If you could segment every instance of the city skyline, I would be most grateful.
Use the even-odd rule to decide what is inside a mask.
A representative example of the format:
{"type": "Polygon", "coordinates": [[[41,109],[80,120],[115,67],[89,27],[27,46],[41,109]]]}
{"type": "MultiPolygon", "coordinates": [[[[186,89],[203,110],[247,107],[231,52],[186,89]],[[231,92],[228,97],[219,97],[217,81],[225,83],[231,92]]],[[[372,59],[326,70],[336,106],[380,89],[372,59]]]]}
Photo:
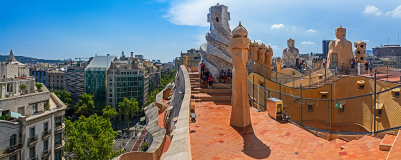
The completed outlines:
{"type": "Polygon", "coordinates": [[[25,1],[24,3],[4,2],[0,10],[0,55],[7,55],[12,48],[15,55],[49,59],[60,59],[110,54],[119,56],[123,50],[126,54],[132,51],[136,54],[141,54],[150,59],[159,59],[163,62],[172,61],[172,57],[191,48],[198,49],[201,44],[206,42],[205,35],[208,30],[207,14],[209,7],[218,3],[226,5],[231,15],[230,28],[236,26],[239,20],[248,28],[250,39],[272,45],[274,57],[281,56],[283,50],[286,46],[286,40],[290,38],[295,39],[295,46],[300,49],[300,53],[321,53],[321,41],[325,39],[334,39],[334,29],[341,25],[347,29],[347,39],[353,42],[361,40],[367,42],[367,49],[382,45],[399,43],[398,37],[399,29],[395,26],[401,26],[401,2],[353,1],[322,2],[318,1],[299,2],[295,1],[288,2],[266,1],[257,0],[244,4],[240,1],[214,0],[203,1],[157,0],[155,1],[126,1],[110,2],[106,1],[86,2],[37,2],[25,1]]]}

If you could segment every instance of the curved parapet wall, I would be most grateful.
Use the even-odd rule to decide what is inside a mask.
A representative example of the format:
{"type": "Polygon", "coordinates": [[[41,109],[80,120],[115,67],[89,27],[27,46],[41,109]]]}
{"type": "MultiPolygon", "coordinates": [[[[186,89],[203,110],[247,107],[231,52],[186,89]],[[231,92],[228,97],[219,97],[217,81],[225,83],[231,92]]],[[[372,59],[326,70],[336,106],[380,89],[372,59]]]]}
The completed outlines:
{"type": "Polygon", "coordinates": [[[163,128],[159,127],[158,123],[158,119],[159,109],[155,104],[156,103],[153,103],[146,107],[145,108],[146,121],[147,123],[146,128],[147,132],[146,139],[147,139],[149,148],[146,152],[131,152],[121,155],[120,160],[155,160],[160,159],[166,139],[166,130],[163,128]]]}
{"type": "Polygon", "coordinates": [[[164,102],[164,100],[167,100],[171,93],[171,91],[174,86],[171,82],[170,84],[169,84],[160,92],[156,95],[155,105],[156,103],[156,105],[159,109],[159,114],[163,112],[167,109],[167,107],[164,102]]]}
{"type": "Polygon", "coordinates": [[[230,14],[227,10],[228,8],[227,6],[216,4],[218,5],[212,6],[209,10],[211,11],[208,15],[208,22],[210,22],[210,29],[205,36],[207,43],[200,45],[200,52],[207,68],[214,77],[218,77],[220,70],[232,69],[231,51],[229,48],[229,39],[231,36],[231,31],[229,27],[230,14]]]}
{"type": "Polygon", "coordinates": [[[189,76],[185,66],[181,65],[176,77],[175,81],[175,85],[171,102],[166,112],[167,121],[166,125],[167,133],[170,133],[171,143],[169,147],[167,152],[162,155],[161,159],[172,160],[178,159],[183,160],[192,159],[191,154],[190,142],[189,127],[189,112],[191,92],[191,88],[189,76]]]}

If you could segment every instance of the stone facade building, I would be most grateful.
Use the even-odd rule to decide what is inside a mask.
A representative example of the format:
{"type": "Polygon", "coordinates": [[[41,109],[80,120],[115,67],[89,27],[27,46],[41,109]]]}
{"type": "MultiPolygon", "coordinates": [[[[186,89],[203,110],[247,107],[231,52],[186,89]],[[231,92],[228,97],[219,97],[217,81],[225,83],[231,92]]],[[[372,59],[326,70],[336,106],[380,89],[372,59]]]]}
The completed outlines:
{"type": "Polygon", "coordinates": [[[61,71],[47,71],[47,87],[52,90],[64,90],[65,88],[65,72],[61,71]]]}
{"type": "Polygon", "coordinates": [[[35,83],[33,79],[18,79],[12,78],[10,79],[4,79],[0,82],[3,95],[0,99],[0,116],[3,116],[5,120],[0,120],[0,159],[5,160],[48,159],[61,160],[63,156],[64,138],[64,115],[66,107],[64,103],[58,99],[56,95],[52,93],[44,86],[39,90],[35,87],[35,83]],[[19,89],[19,85],[24,84],[26,85],[26,90],[22,93],[19,89]]]}
{"type": "Polygon", "coordinates": [[[152,91],[159,87],[161,79],[161,75],[157,68],[151,62],[132,57],[128,58],[121,58],[112,62],[110,67],[107,70],[107,105],[110,105],[114,107],[117,107],[119,103],[123,101],[124,98],[136,98],[138,102],[139,106],[144,106],[148,96],[152,91]]]}
{"type": "Polygon", "coordinates": [[[191,50],[187,50],[187,53],[181,53],[180,57],[176,57],[175,62],[175,70],[178,70],[179,66],[182,65],[183,65],[183,57],[186,56],[188,57],[187,65],[189,65],[186,67],[196,68],[198,67],[201,61],[201,56],[199,50],[193,49],[189,49],[191,50]]]}
{"type": "Polygon", "coordinates": [[[16,60],[13,54],[13,52],[11,49],[8,61],[0,63],[0,79],[8,78],[21,77],[25,77],[29,76],[29,68],[24,64],[16,60]]]}
{"type": "Polygon", "coordinates": [[[209,9],[209,13],[207,16],[207,20],[210,24],[210,30],[206,34],[205,38],[206,38],[207,43],[202,44],[200,47],[200,52],[207,68],[214,77],[218,77],[221,70],[227,71],[227,69],[233,69],[232,64],[231,51],[229,48],[229,40],[231,36],[231,31],[229,27],[230,13],[227,11],[228,7],[224,5],[216,4],[218,5],[213,6],[209,9]]]}

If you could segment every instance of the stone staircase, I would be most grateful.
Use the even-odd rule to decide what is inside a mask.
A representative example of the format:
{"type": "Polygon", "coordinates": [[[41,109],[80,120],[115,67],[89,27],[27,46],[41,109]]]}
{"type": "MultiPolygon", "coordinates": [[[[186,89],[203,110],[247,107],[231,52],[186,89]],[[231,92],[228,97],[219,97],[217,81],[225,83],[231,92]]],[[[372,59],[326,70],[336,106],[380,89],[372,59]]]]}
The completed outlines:
{"type": "Polygon", "coordinates": [[[221,104],[230,104],[231,102],[231,88],[232,84],[230,83],[219,83],[218,80],[214,80],[214,83],[212,84],[212,88],[201,88],[200,85],[201,82],[199,73],[198,72],[194,73],[189,73],[192,91],[191,89],[191,99],[196,101],[194,102],[201,102],[199,101],[206,102],[215,102],[221,104]]]}

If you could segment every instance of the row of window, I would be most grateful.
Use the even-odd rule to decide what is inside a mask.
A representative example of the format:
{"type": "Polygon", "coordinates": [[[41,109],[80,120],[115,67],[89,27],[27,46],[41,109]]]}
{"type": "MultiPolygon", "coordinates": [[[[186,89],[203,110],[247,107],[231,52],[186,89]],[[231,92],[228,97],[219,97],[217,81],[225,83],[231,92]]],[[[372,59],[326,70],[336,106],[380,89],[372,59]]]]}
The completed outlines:
{"type": "MultiPolygon", "coordinates": [[[[36,140],[38,139],[38,135],[37,137],[36,132],[35,127],[31,127],[29,130],[29,139],[28,143],[31,140],[36,140]]],[[[35,145],[29,148],[29,158],[32,159],[36,158],[36,147],[35,145]]],[[[59,133],[55,134],[55,145],[63,143],[62,142],[62,133],[59,133]]],[[[17,136],[18,135],[14,134],[10,137],[10,146],[16,146],[17,142],[17,136]]],[[[49,140],[48,139],[43,141],[43,152],[49,152],[49,140]]],[[[55,118],[55,123],[56,127],[61,126],[62,124],[62,116],[60,116],[55,118]]],[[[43,130],[44,130],[43,134],[44,134],[49,131],[49,124],[48,122],[44,122],[43,125],[43,130]]],[[[61,152],[56,152],[55,159],[61,159],[61,152]]],[[[17,158],[15,154],[14,156],[10,156],[9,160],[13,160],[17,158]]]]}

